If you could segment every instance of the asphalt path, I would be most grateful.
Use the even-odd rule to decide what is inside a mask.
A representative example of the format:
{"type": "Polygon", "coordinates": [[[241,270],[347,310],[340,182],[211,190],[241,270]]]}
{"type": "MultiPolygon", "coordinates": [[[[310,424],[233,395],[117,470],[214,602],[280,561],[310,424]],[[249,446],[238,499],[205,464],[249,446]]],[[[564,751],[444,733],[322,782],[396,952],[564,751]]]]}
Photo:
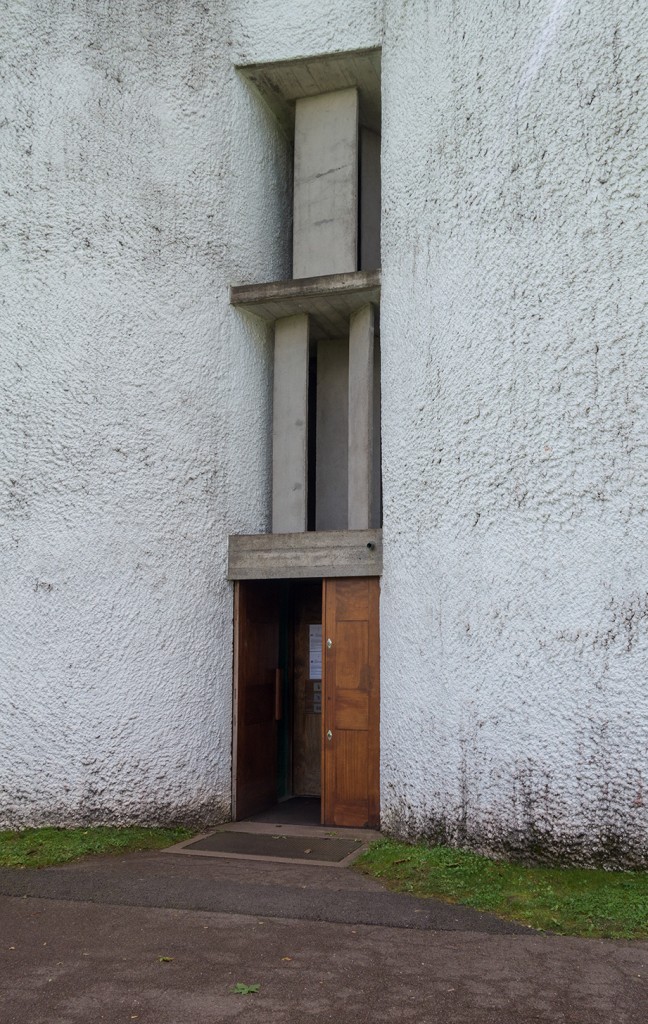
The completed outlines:
{"type": "Polygon", "coordinates": [[[0,891],[2,895],[68,901],[78,901],[123,906],[202,911],[343,924],[359,924],[421,930],[470,931],[494,934],[511,934],[527,932],[526,928],[470,909],[387,891],[379,887],[364,888],[358,875],[356,887],[344,886],[344,898],[334,898],[330,888],[319,889],[316,880],[333,871],[340,876],[344,868],[301,869],[292,864],[292,877],[283,872],[271,881],[257,882],[253,861],[238,861],[240,878],[234,878],[224,872],[221,859],[210,860],[160,854],[145,861],[123,859],[134,867],[132,871],[116,871],[111,863],[102,858],[87,861],[83,866],[22,871],[0,868],[0,891]],[[149,871],[136,869],[148,865],[149,871]]]}
{"type": "Polygon", "coordinates": [[[648,943],[571,939],[537,933],[468,910],[388,892],[355,871],[157,854],[136,854],[114,858],[97,858],[53,869],[0,872],[0,1017],[1,1024],[86,1024],[97,1021],[136,1021],[145,1024],[214,1024],[221,1021],[282,1024],[301,1022],[424,1022],[428,1024],[520,1024],[555,1021],[570,1024],[643,1024],[648,1020],[648,943]],[[237,982],[260,986],[256,992],[238,996],[233,990],[237,982]]]}

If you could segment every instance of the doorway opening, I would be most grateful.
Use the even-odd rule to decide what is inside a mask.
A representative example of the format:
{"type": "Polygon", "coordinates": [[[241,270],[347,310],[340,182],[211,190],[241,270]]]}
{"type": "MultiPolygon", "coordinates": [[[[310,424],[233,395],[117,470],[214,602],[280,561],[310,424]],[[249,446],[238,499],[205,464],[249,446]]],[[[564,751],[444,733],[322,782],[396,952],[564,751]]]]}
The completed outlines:
{"type": "Polygon", "coordinates": [[[356,827],[379,825],[379,681],[378,614],[379,581],[375,576],[338,579],[245,580],[235,583],[234,819],[301,825],[321,824],[356,827]]]}

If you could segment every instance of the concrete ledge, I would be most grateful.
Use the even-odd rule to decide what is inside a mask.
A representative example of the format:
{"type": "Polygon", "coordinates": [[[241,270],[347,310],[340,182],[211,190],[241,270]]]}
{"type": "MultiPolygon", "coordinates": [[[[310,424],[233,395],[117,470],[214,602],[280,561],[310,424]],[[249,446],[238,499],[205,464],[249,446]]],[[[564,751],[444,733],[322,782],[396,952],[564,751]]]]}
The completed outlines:
{"type": "Polygon", "coordinates": [[[381,50],[375,48],[367,50],[347,51],[292,60],[239,66],[237,70],[260,94],[273,112],[289,138],[294,135],[294,108],[296,99],[354,87],[358,88],[361,108],[361,123],[375,131],[380,131],[381,119],[381,50]]]}
{"type": "Polygon", "coordinates": [[[229,536],[228,580],[260,579],[321,578],[359,576],[380,576],[382,572],[382,529],[371,530],[312,532],[284,534],[236,535],[229,536]]]}
{"type": "Polygon", "coordinates": [[[356,310],[369,303],[378,305],[380,300],[380,270],[370,271],[359,271],[284,281],[234,286],[230,287],[230,303],[236,307],[256,315],[269,322],[302,313],[310,314],[310,336],[314,339],[347,337],[349,329],[349,319],[356,310]]]}

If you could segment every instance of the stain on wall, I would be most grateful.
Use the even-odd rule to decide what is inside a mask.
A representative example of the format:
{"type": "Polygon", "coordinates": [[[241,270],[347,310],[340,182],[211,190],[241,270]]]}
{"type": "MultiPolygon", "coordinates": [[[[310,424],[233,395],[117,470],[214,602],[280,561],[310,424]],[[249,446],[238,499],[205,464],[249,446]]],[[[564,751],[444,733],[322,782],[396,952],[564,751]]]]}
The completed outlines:
{"type": "Polygon", "coordinates": [[[648,461],[645,456],[648,418],[644,208],[648,99],[646,92],[648,13],[634,0],[615,6],[549,0],[517,4],[387,3],[383,63],[383,290],[382,294],[384,543],[385,563],[382,603],[382,796],[385,827],[402,835],[429,835],[491,851],[588,863],[647,863],[648,827],[643,798],[648,728],[648,622],[646,618],[648,461]]]}
{"type": "Polygon", "coordinates": [[[235,314],[228,306],[229,283],[281,277],[288,266],[289,153],[271,117],[236,74],[229,57],[231,23],[221,3],[160,4],[149,2],[51,4],[10,4],[2,29],[0,161],[3,165],[0,383],[3,435],[0,493],[0,605],[0,821],[4,825],[223,820],[230,810],[231,736],[232,593],[225,579],[227,533],[263,531],[268,526],[271,339],[257,321],[235,314]]]}

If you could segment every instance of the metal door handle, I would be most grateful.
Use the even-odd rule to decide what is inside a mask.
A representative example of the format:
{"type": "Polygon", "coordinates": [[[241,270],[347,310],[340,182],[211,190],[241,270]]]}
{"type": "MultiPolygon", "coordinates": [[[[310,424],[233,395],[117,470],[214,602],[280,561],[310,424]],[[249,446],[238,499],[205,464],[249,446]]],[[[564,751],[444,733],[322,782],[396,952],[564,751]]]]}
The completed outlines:
{"type": "Polygon", "coordinates": [[[326,735],[328,741],[331,741],[333,736],[332,731],[329,729],[326,735]]]}

